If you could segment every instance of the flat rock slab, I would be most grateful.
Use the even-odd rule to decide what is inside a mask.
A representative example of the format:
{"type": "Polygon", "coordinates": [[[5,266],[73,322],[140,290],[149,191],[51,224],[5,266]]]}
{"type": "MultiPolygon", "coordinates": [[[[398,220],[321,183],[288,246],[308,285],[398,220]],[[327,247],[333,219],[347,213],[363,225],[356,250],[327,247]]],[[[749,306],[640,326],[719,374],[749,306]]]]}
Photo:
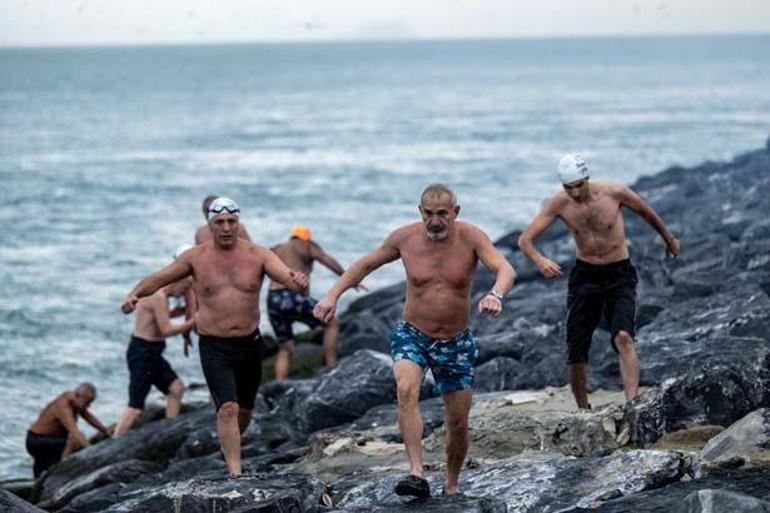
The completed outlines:
{"type": "Polygon", "coordinates": [[[192,480],[173,482],[158,487],[146,488],[131,492],[121,498],[121,502],[104,511],[112,513],[122,512],[141,513],[217,513],[227,511],[268,513],[269,512],[315,512],[319,510],[326,486],[318,479],[302,475],[258,475],[244,475],[238,478],[205,476],[192,480]]]}
{"type": "Polygon", "coordinates": [[[732,461],[739,460],[748,464],[760,466],[770,466],[770,409],[762,408],[749,414],[709,441],[698,455],[698,462],[705,467],[723,464],[732,461]]]}
{"type": "Polygon", "coordinates": [[[338,508],[334,510],[349,513],[386,513],[413,512],[417,511],[428,513],[508,513],[506,502],[495,498],[483,497],[474,497],[465,495],[451,496],[439,496],[423,499],[413,499],[406,502],[390,503],[368,506],[353,506],[338,508]]]}

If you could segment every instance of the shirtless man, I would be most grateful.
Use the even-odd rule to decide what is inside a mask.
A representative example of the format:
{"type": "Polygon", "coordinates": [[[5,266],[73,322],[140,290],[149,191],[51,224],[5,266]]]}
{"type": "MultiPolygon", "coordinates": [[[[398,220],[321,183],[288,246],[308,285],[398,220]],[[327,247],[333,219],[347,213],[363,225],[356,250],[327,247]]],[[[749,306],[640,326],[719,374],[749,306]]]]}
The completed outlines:
{"type": "MultiPolygon", "coordinates": [[[[212,240],[212,234],[208,224],[208,210],[212,202],[218,198],[218,196],[210,195],[205,197],[202,203],[202,210],[204,218],[207,222],[196,229],[195,237],[194,240],[196,245],[212,240]]],[[[247,241],[251,241],[250,237],[245,226],[245,225],[239,223],[238,237],[247,241]]]]}
{"type": "Polygon", "coordinates": [[[217,428],[222,451],[231,475],[241,474],[240,437],[249,424],[261,375],[261,335],[259,331],[259,295],[265,274],[293,290],[304,290],[308,283],[307,277],[286,267],[272,251],[239,238],[239,208],[233,200],[220,196],[209,205],[209,226],[213,239],[186,251],[168,266],[145,278],[128,294],[122,306],[124,314],[133,311],[139,299],[151,295],[165,285],[193,276],[198,304],[198,310],[195,317],[202,368],[217,409],[217,428]]]}
{"type": "MultiPolygon", "coordinates": [[[[297,292],[287,289],[283,284],[271,281],[267,301],[268,313],[279,347],[275,365],[275,379],[285,379],[288,375],[291,356],[294,350],[292,322],[302,322],[312,329],[321,323],[313,316],[313,310],[317,302],[309,294],[309,289],[301,292],[297,292]]],[[[309,229],[304,226],[295,226],[292,230],[289,240],[272,248],[278,257],[290,268],[309,276],[312,271],[313,262],[317,261],[338,275],[343,275],[344,269],[337,260],[328,254],[313,240],[309,229]]],[[[337,319],[332,319],[324,328],[323,345],[325,366],[335,365],[337,357],[336,344],[339,331],[339,325],[337,319]]],[[[359,289],[366,290],[364,286],[358,285],[359,289]]]]}
{"type": "Polygon", "coordinates": [[[143,411],[146,398],[153,384],[167,397],[166,418],[173,418],[178,415],[185,386],[162,354],[166,346],[165,338],[176,335],[187,333],[196,327],[193,319],[188,320],[183,323],[175,325],[170,322],[169,297],[182,298],[193,283],[189,277],[162,288],[153,294],[139,300],[136,306],[135,325],[126,355],[130,375],[128,407],[122,415],[115,429],[114,436],[119,436],[129,430],[135,420],[143,411]]]}
{"type": "Polygon", "coordinates": [[[629,252],[626,242],[622,207],[626,207],[639,215],[657,231],[665,242],[666,252],[675,257],[680,251],[679,243],[660,218],[637,194],[623,184],[607,182],[591,182],[586,164],[578,155],[568,154],[558,164],[557,171],[564,189],[551,198],[519,238],[518,243],[523,253],[533,261],[546,279],[561,276],[561,267],[538,251],[532,242],[558,218],[562,219],[574,237],[577,251],[577,259],[569,278],[567,331],[568,373],[572,391],[579,409],[590,409],[587,396],[587,361],[592,336],[604,311],[610,326],[612,346],[618,354],[626,399],[630,400],[637,396],[639,381],[639,363],[634,346],[637,273],[629,259],[629,252]]]}
{"type": "Polygon", "coordinates": [[[43,409],[38,418],[29,428],[26,439],[26,448],[28,452],[34,459],[34,465],[33,469],[35,478],[51,466],[80,448],[90,445],[83,432],[78,429],[77,424],[78,414],[96,429],[110,437],[112,430],[106,427],[87,409],[97,396],[95,387],[91,383],[83,382],[73,391],[64,392],[51,402],[43,409]]]}
{"type": "Polygon", "coordinates": [[[468,419],[474,379],[473,365],[478,353],[477,345],[468,328],[472,285],[478,261],[482,262],[497,276],[494,285],[478,304],[478,312],[496,315],[502,311],[502,300],[512,286],[515,276],[513,268],[495,248],[486,234],[476,226],[456,220],[460,207],[452,190],[443,184],[431,184],[422,192],[419,208],[423,221],[398,228],[387,237],[381,246],[352,265],[314,309],[316,317],[328,323],[333,319],[338,298],[348,289],[356,285],[367,275],[384,264],[401,259],[406,272],[407,290],[403,318],[392,331],[390,339],[397,390],[399,424],[410,466],[410,474],[398,482],[395,491],[398,495],[430,496],[428,481],[422,477],[422,446],[423,424],[419,410],[419,390],[425,371],[430,368],[435,379],[436,389],[443,397],[447,431],[447,469],[444,494],[459,494],[459,476],[469,444],[468,419]]]}

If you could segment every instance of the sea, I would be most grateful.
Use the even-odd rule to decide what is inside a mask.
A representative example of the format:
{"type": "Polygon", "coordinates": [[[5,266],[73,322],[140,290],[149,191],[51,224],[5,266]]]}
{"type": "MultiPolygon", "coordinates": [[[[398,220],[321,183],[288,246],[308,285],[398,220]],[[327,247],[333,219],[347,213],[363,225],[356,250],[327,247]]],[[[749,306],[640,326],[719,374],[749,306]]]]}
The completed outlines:
{"type": "MultiPolygon", "coordinates": [[[[377,246],[392,229],[417,220],[419,191],[431,182],[444,182],[455,188],[461,207],[460,218],[480,226],[494,239],[526,224],[547,197],[559,189],[554,167],[564,152],[580,152],[595,179],[627,182],[674,165],[691,166],[706,160],[723,160],[766,144],[770,130],[770,35],[747,36],[647,37],[176,46],[35,48],[0,48],[0,471],[0,479],[31,477],[31,459],[23,448],[26,431],[41,409],[59,393],[87,380],[99,388],[92,412],[106,423],[115,422],[126,404],[128,379],[125,352],[134,319],[120,312],[121,300],[140,278],[168,263],[178,245],[192,242],[195,229],[204,222],[199,203],[207,194],[226,195],[240,203],[243,222],[256,243],[270,246],[287,239],[293,224],[308,225],[317,243],[346,266],[377,246]]],[[[166,356],[186,383],[203,383],[197,351],[185,359],[179,337],[169,339],[166,356]]],[[[364,283],[372,289],[397,282],[404,276],[399,262],[374,272],[364,283]]],[[[313,295],[323,295],[337,276],[319,266],[312,274],[313,295]]],[[[342,298],[341,309],[361,294],[351,290],[342,298]]],[[[263,296],[263,330],[269,333],[263,296]]],[[[150,402],[161,402],[162,396],[154,389],[150,402]]]]}

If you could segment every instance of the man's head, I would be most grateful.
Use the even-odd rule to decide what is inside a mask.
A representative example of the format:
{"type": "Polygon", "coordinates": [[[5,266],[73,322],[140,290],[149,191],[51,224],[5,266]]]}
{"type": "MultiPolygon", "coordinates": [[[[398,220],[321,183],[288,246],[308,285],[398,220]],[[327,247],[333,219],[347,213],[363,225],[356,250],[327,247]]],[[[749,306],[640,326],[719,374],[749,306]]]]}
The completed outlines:
{"type": "Polygon", "coordinates": [[[587,166],[584,160],[578,154],[566,154],[559,162],[557,166],[557,172],[565,190],[572,199],[579,201],[586,199],[589,191],[588,183],[590,178],[590,174],[587,166]]]}
{"type": "Polygon", "coordinates": [[[208,209],[207,215],[209,227],[215,244],[221,248],[229,248],[234,246],[237,242],[239,227],[239,220],[240,210],[237,204],[231,199],[224,197],[220,197],[212,201],[208,209]]]}
{"type": "Polygon", "coordinates": [[[311,241],[312,239],[311,233],[309,228],[301,225],[293,226],[290,236],[291,239],[296,238],[305,241],[311,241]]]}
{"type": "Polygon", "coordinates": [[[80,411],[87,409],[95,399],[97,395],[96,389],[94,385],[88,382],[80,383],[75,390],[75,405],[80,411]]]}
{"type": "Polygon", "coordinates": [[[431,240],[438,241],[446,239],[451,231],[455,220],[460,210],[455,193],[452,189],[443,184],[436,183],[428,186],[422,191],[419,208],[426,231],[427,237],[431,240]]]}
{"type": "Polygon", "coordinates": [[[204,216],[208,221],[208,209],[212,202],[218,198],[218,196],[213,195],[209,195],[204,198],[204,199],[202,203],[202,211],[204,216]]]}

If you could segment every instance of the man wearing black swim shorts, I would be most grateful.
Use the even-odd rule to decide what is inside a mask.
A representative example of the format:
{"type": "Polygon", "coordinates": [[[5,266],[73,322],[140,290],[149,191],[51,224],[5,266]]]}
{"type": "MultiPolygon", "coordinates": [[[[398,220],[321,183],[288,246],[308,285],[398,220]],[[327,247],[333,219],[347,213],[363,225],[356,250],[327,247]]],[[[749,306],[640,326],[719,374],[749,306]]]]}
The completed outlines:
{"type": "MultiPolygon", "coordinates": [[[[291,357],[294,349],[292,324],[299,321],[312,329],[322,324],[313,316],[313,310],[317,302],[309,294],[309,289],[301,292],[288,289],[282,284],[272,281],[270,285],[267,301],[269,319],[274,331],[279,347],[275,365],[275,379],[284,379],[288,376],[291,357]]],[[[310,229],[304,226],[295,226],[292,230],[289,240],[272,248],[278,257],[290,268],[308,275],[312,272],[313,263],[317,261],[338,275],[343,275],[344,269],[337,260],[327,253],[312,239],[310,229]]],[[[323,346],[324,354],[324,365],[330,366],[335,364],[337,358],[336,343],[339,330],[339,323],[335,319],[324,326],[323,346]]],[[[366,290],[364,286],[359,284],[355,289],[366,290]]]]}
{"type": "Polygon", "coordinates": [[[261,375],[261,337],[259,333],[259,294],[265,274],[293,290],[305,290],[308,281],[305,274],[288,269],[272,251],[239,238],[239,207],[232,199],[221,197],[210,203],[208,211],[209,228],[213,238],[184,252],[171,264],[142,280],[127,296],[122,306],[123,313],[131,313],[140,297],[151,295],[161,287],[193,275],[198,307],[195,319],[203,371],[217,409],[217,427],[222,451],[231,475],[241,474],[240,437],[249,424],[261,375]]]}
{"type": "Polygon", "coordinates": [[[587,361],[592,336],[604,313],[609,324],[612,346],[619,356],[621,374],[627,401],[637,396],[639,381],[639,362],[634,346],[637,273],[629,258],[629,252],[626,242],[622,207],[626,207],[639,215],[658,232],[664,241],[667,254],[677,256],[680,250],[679,243],[660,218],[641,198],[625,185],[607,182],[589,182],[589,172],[584,160],[577,155],[568,154],[558,163],[557,172],[563,184],[563,190],[553,196],[521,235],[518,242],[522,252],[532,260],[547,279],[561,276],[561,267],[538,251],[532,242],[558,218],[562,219],[574,237],[577,251],[577,259],[569,277],[568,290],[567,346],[569,382],[579,409],[590,409],[587,394],[587,361]]]}
{"type": "Polygon", "coordinates": [[[78,449],[90,445],[84,434],[77,426],[77,417],[80,416],[95,428],[109,437],[113,431],[107,428],[87,409],[96,397],[96,388],[90,383],[85,382],[80,384],[74,391],[63,392],[43,409],[38,418],[29,428],[26,439],[26,448],[28,452],[34,459],[33,471],[35,479],[51,466],[78,449]]]}
{"type": "Polygon", "coordinates": [[[166,346],[165,338],[176,335],[189,333],[195,326],[193,319],[175,325],[170,322],[169,298],[183,298],[192,285],[192,278],[186,278],[162,288],[150,296],[143,298],[138,302],[136,310],[134,328],[126,354],[130,377],[128,407],[124,411],[115,429],[114,436],[119,436],[129,430],[135,420],[144,409],[146,398],[153,385],[167,397],[166,410],[166,418],[175,418],[179,413],[185,386],[162,354],[166,346]]]}

